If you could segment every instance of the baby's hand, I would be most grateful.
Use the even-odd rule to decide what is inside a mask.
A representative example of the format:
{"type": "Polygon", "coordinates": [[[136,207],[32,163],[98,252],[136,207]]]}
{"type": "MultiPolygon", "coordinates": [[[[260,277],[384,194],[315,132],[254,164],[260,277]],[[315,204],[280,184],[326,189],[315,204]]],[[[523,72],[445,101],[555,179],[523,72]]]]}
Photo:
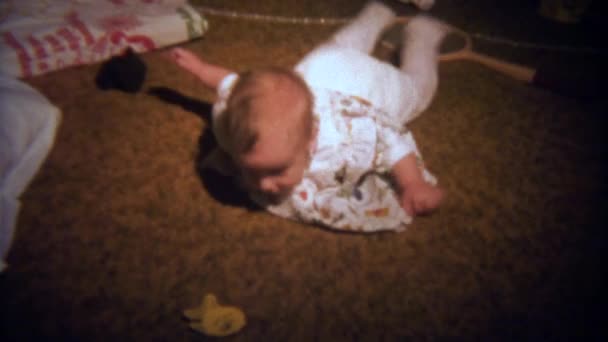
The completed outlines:
{"type": "Polygon", "coordinates": [[[194,74],[197,76],[203,67],[203,64],[200,58],[192,52],[186,49],[182,48],[172,48],[166,55],[169,59],[176,63],[177,65],[194,74]]]}
{"type": "Polygon", "coordinates": [[[412,217],[419,215],[429,214],[430,212],[439,207],[444,197],[444,191],[424,181],[419,181],[408,185],[400,194],[400,203],[404,210],[412,217]]]}

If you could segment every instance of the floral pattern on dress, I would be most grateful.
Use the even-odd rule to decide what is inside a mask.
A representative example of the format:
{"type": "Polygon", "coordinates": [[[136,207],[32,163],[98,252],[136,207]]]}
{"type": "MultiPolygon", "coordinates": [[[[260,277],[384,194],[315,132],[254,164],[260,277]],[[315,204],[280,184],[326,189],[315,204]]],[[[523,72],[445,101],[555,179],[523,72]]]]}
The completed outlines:
{"type": "MultiPolygon", "coordinates": [[[[390,169],[397,160],[410,153],[416,153],[418,160],[422,161],[411,133],[404,127],[387,124],[386,113],[375,107],[366,99],[323,89],[312,89],[315,96],[315,119],[319,126],[315,150],[311,158],[311,164],[302,181],[296,188],[292,197],[279,205],[263,205],[272,213],[288,218],[320,225],[334,229],[365,232],[388,230],[402,231],[412,219],[401,207],[389,174],[390,169]]],[[[435,179],[426,171],[421,163],[427,181],[434,183],[435,179]]]]}

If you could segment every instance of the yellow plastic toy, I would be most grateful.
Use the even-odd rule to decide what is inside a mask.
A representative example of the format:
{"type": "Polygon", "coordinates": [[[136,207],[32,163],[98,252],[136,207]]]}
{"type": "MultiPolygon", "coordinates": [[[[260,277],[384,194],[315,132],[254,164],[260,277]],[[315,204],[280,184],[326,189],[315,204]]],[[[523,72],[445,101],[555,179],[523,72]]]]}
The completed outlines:
{"type": "Polygon", "coordinates": [[[221,337],[231,335],[238,332],[245,326],[246,322],[245,315],[242,310],[236,307],[228,306],[220,306],[215,295],[211,294],[206,294],[200,307],[189,309],[184,311],[184,316],[190,320],[190,327],[194,330],[210,336],[221,337]]]}

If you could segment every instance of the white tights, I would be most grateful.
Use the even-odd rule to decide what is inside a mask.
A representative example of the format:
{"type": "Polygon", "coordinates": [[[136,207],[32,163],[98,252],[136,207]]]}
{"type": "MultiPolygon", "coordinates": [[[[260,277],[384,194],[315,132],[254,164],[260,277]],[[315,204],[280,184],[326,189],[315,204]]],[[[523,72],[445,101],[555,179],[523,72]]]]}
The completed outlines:
{"type": "MultiPolygon", "coordinates": [[[[438,46],[445,33],[442,24],[428,17],[420,16],[415,18],[404,27],[404,42],[401,53],[401,71],[405,73],[411,78],[418,93],[418,102],[415,106],[415,115],[410,120],[426,109],[430,103],[436,91],[438,82],[437,60],[438,46]]],[[[367,54],[371,54],[379,36],[387,26],[393,22],[396,16],[392,10],[377,2],[369,2],[354,20],[335,33],[330,40],[329,44],[335,44],[342,47],[358,50],[367,54]]]]}

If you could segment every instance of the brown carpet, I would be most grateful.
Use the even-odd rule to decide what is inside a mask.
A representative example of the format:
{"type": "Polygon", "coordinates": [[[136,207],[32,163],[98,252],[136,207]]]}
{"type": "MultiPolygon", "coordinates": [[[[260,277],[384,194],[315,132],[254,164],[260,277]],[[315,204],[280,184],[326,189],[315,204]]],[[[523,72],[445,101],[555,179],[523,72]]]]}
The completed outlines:
{"type": "MultiPolygon", "coordinates": [[[[99,65],[78,67],[27,80],[63,110],[63,120],[52,152],[25,195],[7,271],[0,276],[1,340],[156,341],[206,340],[204,336],[189,330],[179,312],[198,303],[205,293],[215,293],[221,302],[239,306],[247,313],[248,325],[229,341],[518,340],[590,340],[604,336],[605,287],[603,262],[606,246],[605,100],[597,99],[583,101],[522,84],[472,63],[456,62],[440,66],[440,89],[431,108],[410,126],[429,165],[449,194],[446,203],[435,215],[416,219],[406,232],[365,235],[341,234],[284,220],[217,199],[207,187],[218,183],[201,177],[195,162],[208,146],[206,115],[214,94],[202,89],[193,77],[183,73],[156,52],[142,56],[149,69],[144,91],[135,95],[96,89],[94,81],[99,65]]],[[[210,60],[238,70],[269,64],[290,66],[337,27],[279,24],[210,17],[210,32],[202,39],[185,45],[210,60]]],[[[434,14],[472,31],[551,44],[594,44],[578,25],[565,27],[537,17],[533,1],[502,2],[439,0],[434,14]]],[[[364,1],[216,1],[198,2],[228,9],[287,15],[350,16],[364,1]]],[[[564,70],[574,70],[587,55],[484,44],[490,51],[520,62],[561,61],[564,70]]]]}

